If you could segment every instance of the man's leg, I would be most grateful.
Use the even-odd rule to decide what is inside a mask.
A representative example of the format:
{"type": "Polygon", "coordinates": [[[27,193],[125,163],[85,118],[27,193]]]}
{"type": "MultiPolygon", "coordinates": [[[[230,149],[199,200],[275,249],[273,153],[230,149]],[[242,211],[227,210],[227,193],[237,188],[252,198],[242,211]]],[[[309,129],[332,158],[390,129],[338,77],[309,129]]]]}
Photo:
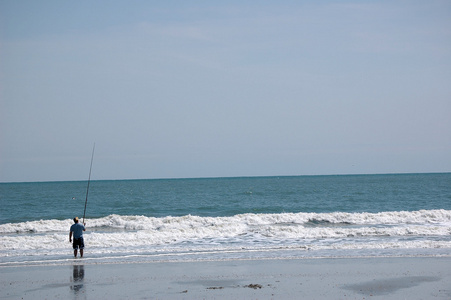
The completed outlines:
{"type": "Polygon", "coordinates": [[[82,236],[79,240],[80,258],[81,256],[81,258],[83,257],[84,241],[83,237],[82,236]]]}
{"type": "MultiPolygon", "coordinates": [[[[77,255],[77,249],[74,249],[74,256],[76,259],[77,255]]],[[[82,251],[82,250],[81,249],[81,251],[82,251]]]]}

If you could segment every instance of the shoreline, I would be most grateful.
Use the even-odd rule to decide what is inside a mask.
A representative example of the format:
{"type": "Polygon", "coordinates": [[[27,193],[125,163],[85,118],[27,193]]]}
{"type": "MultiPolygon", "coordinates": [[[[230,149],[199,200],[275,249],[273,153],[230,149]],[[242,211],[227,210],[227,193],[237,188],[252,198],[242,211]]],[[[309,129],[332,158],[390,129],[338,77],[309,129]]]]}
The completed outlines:
{"type": "Polygon", "coordinates": [[[381,259],[385,258],[389,259],[404,258],[451,258],[451,253],[449,254],[432,254],[380,255],[354,255],[320,256],[308,256],[260,257],[250,257],[238,258],[236,257],[226,258],[186,259],[148,260],[145,255],[127,255],[114,257],[114,256],[102,258],[103,257],[89,257],[89,253],[83,258],[78,257],[76,258],[69,258],[49,260],[35,261],[11,262],[0,262],[0,270],[3,268],[28,267],[47,267],[70,266],[75,264],[84,265],[111,265],[134,264],[150,264],[193,263],[216,262],[250,261],[261,261],[302,260],[324,260],[331,259],[335,260],[358,259],[381,259]],[[143,259],[133,259],[131,258],[141,257],[143,259]],[[115,259],[111,261],[107,261],[106,259],[115,259]]]}
{"type": "Polygon", "coordinates": [[[369,297],[377,299],[432,299],[451,299],[451,256],[445,256],[353,257],[248,259],[214,260],[174,262],[126,262],[90,263],[83,259],[75,259],[70,263],[63,265],[0,266],[0,299],[63,298],[88,299],[290,299],[365,299],[369,297]]]}

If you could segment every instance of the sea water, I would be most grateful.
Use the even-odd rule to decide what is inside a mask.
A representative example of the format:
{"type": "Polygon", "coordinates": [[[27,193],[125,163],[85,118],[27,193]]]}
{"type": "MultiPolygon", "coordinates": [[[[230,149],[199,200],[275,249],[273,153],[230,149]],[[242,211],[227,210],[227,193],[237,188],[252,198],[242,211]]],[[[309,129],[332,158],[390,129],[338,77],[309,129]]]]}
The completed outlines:
{"type": "MultiPolygon", "coordinates": [[[[451,173],[435,174],[409,174],[269,177],[90,181],[85,220],[87,230],[84,235],[85,243],[85,263],[108,263],[138,261],[169,261],[280,258],[310,258],[315,257],[451,255],[451,173]]],[[[36,183],[0,183],[0,266],[31,264],[65,264],[73,261],[69,230],[75,216],[83,218],[88,182],[40,182],[36,183]]]]}

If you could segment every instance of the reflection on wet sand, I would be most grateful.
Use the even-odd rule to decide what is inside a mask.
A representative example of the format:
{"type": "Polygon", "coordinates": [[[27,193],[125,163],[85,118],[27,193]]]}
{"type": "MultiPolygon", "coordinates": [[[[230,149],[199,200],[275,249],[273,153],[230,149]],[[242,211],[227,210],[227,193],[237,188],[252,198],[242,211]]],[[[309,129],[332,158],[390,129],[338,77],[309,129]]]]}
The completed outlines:
{"type": "Polygon", "coordinates": [[[74,299],[85,299],[86,297],[84,286],[84,277],[85,273],[84,269],[84,265],[73,265],[73,274],[71,280],[72,283],[70,287],[74,294],[74,299]]]}

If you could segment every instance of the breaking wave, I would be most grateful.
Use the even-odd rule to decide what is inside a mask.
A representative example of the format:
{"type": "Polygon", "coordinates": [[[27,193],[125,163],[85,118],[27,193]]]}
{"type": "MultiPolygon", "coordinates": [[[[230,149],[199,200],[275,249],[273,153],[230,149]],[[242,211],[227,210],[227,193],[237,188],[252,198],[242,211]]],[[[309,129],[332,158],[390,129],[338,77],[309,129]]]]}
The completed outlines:
{"type": "MultiPolygon", "coordinates": [[[[429,254],[448,253],[451,248],[451,211],[447,210],[408,211],[372,213],[293,213],[271,214],[241,214],[229,217],[203,217],[188,215],[180,217],[155,217],[110,215],[102,218],[87,220],[87,230],[85,234],[85,241],[89,254],[100,261],[110,257],[113,261],[127,257],[145,257],[152,260],[165,259],[205,259],[210,256],[220,260],[229,257],[247,258],[262,255],[266,257],[282,257],[286,255],[309,256],[327,251],[333,251],[333,255],[347,251],[359,255],[377,252],[392,255],[421,252],[429,254]]],[[[29,222],[0,224],[0,265],[56,260],[65,261],[72,250],[67,237],[72,220],[41,220],[29,222]]]]}
{"type": "MultiPolygon", "coordinates": [[[[229,217],[204,217],[189,215],[178,217],[164,217],[160,218],[141,216],[131,216],[111,215],[101,218],[86,220],[86,227],[95,230],[104,228],[130,230],[173,231],[177,230],[182,232],[211,230],[235,232],[242,232],[255,227],[265,228],[269,226],[293,228],[295,224],[299,229],[314,228],[321,228],[333,225],[335,227],[381,225],[379,226],[396,225],[411,225],[416,224],[420,226],[431,225],[451,225],[451,210],[421,210],[419,211],[409,211],[370,213],[347,213],[343,212],[325,213],[292,213],[270,214],[241,214],[229,217]]],[[[73,220],[40,220],[18,223],[9,223],[0,225],[0,234],[17,233],[43,233],[67,231],[73,220]]]]}

